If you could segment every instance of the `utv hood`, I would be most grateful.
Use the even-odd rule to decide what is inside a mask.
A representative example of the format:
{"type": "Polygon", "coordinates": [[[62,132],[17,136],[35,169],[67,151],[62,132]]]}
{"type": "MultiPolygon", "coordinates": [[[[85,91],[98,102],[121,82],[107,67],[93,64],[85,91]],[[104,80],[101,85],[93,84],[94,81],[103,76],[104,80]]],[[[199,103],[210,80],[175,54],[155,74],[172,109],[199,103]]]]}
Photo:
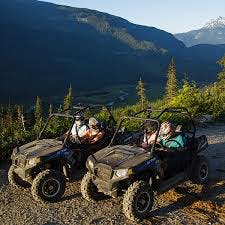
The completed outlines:
{"type": "Polygon", "coordinates": [[[147,160],[151,157],[149,152],[148,152],[141,148],[135,146],[117,145],[119,146],[108,147],[103,149],[99,151],[93,155],[92,156],[96,162],[110,166],[112,169],[116,169],[129,168],[133,167],[147,160]]]}
{"type": "Polygon", "coordinates": [[[34,141],[19,147],[18,149],[18,153],[16,154],[21,154],[26,156],[27,157],[39,157],[47,155],[51,153],[62,149],[62,142],[54,139],[42,139],[44,140],[40,140],[34,141]]]}

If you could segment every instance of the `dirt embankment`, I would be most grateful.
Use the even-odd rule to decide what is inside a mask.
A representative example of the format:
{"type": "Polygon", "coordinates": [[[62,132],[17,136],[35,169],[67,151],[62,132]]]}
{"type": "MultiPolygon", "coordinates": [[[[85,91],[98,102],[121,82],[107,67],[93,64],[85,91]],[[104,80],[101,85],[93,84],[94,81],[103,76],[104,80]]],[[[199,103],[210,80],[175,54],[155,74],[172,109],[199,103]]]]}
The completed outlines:
{"type": "MultiPolygon", "coordinates": [[[[51,225],[72,224],[133,224],[123,216],[122,209],[122,198],[114,199],[110,198],[97,203],[90,203],[84,200],[80,193],[80,180],[68,183],[65,195],[60,202],[52,204],[40,205],[34,201],[29,190],[17,190],[8,185],[7,178],[7,166],[5,165],[0,167],[0,224],[9,225],[13,224],[17,225],[24,224],[47,224],[51,225]]],[[[225,224],[225,182],[222,180],[225,180],[225,126],[208,126],[210,127],[200,129],[198,133],[207,135],[210,144],[205,154],[209,160],[210,164],[210,169],[211,179],[218,180],[205,188],[201,186],[191,184],[191,182],[187,182],[181,186],[162,195],[156,197],[155,205],[150,219],[142,222],[142,224],[225,224]]]]}

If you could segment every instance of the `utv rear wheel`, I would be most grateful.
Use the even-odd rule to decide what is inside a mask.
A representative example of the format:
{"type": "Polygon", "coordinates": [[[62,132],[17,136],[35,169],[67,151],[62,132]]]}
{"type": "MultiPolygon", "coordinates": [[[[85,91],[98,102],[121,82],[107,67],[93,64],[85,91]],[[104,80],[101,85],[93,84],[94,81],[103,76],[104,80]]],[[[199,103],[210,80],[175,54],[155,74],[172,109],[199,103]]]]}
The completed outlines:
{"type": "Polygon", "coordinates": [[[89,201],[96,201],[101,199],[104,194],[103,193],[99,193],[98,190],[98,189],[94,183],[93,183],[91,174],[88,171],[85,176],[83,178],[81,184],[81,191],[83,198],[89,201]]]}
{"type": "Polygon", "coordinates": [[[207,159],[203,156],[199,156],[201,157],[198,157],[196,161],[196,165],[194,169],[193,176],[194,182],[200,184],[206,184],[209,180],[209,165],[207,159]]]}
{"type": "Polygon", "coordinates": [[[27,182],[21,179],[15,172],[15,167],[12,165],[11,165],[9,170],[8,173],[8,178],[9,182],[13,187],[20,188],[29,188],[31,186],[30,183],[27,182]]]}
{"type": "Polygon", "coordinates": [[[66,181],[65,177],[61,172],[54,170],[49,169],[42,172],[37,175],[34,180],[32,185],[31,192],[35,200],[41,202],[52,202],[50,203],[56,202],[61,198],[65,191],[66,183],[66,181]]]}
{"type": "Polygon", "coordinates": [[[143,181],[137,181],[130,185],[128,189],[125,193],[123,200],[123,211],[126,217],[131,220],[135,221],[141,219],[145,219],[149,217],[150,215],[154,200],[152,188],[149,184],[143,181]]]}

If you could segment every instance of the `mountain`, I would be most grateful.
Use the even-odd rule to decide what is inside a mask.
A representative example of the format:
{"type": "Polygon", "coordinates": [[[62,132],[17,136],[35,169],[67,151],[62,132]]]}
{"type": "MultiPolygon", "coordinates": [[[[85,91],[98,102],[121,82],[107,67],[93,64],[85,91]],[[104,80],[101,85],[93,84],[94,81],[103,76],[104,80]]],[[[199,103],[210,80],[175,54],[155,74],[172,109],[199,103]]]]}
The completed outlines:
{"type": "MultiPolygon", "coordinates": [[[[0,72],[1,76],[0,89],[0,102],[7,103],[9,99],[13,102],[33,102],[35,96],[39,95],[47,100],[62,98],[69,84],[72,84],[75,95],[82,92],[84,96],[91,95],[93,90],[101,91],[102,87],[109,87],[108,93],[112,92],[111,86],[126,85],[135,85],[140,76],[152,87],[164,86],[168,64],[172,56],[177,60],[178,79],[183,79],[188,74],[190,78],[200,82],[211,81],[215,79],[218,68],[215,62],[224,55],[225,49],[223,45],[217,46],[202,45],[197,48],[188,48],[171,34],[153,27],[149,27],[133,24],[122,18],[92,10],[61,6],[49,3],[32,0],[0,0],[0,28],[1,32],[0,39],[0,72]]],[[[97,101],[101,101],[97,95],[97,101]]]]}
{"type": "Polygon", "coordinates": [[[220,15],[220,17],[214,20],[212,20],[205,24],[201,29],[197,30],[189,31],[190,32],[176,34],[174,35],[177,39],[182,41],[188,47],[193,46],[199,44],[215,44],[213,45],[220,44],[225,44],[225,17],[221,17],[220,15]]]}

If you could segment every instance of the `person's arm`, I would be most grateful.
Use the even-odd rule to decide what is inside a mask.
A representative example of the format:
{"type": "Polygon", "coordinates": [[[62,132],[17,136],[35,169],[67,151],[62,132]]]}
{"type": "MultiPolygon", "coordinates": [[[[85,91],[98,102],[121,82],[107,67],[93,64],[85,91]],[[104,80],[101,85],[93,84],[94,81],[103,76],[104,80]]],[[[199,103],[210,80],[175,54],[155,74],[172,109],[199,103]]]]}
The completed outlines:
{"type": "Polygon", "coordinates": [[[84,129],[86,130],[83,130],[82,134],[79,135],[79,139],[81,143],[85,143],[89,142],[90,136],[90,130],[88,129],[84,129]]]}
{"type": "Polygon", "coordinates": [[[103,132],[105,131],[100,131],[94,138],[89,141],[90,145],[91,144],[95,143],[103,137],[105,133],[103,132]]]}
{"type": "Polygon", "coordinates": [[[156,133],[155,132],[150,134],[145,134],[143,141],[141,145],[141,147],[145,149],[149,149],[150,147],[154,142],[156,138],[156,133]]]}

